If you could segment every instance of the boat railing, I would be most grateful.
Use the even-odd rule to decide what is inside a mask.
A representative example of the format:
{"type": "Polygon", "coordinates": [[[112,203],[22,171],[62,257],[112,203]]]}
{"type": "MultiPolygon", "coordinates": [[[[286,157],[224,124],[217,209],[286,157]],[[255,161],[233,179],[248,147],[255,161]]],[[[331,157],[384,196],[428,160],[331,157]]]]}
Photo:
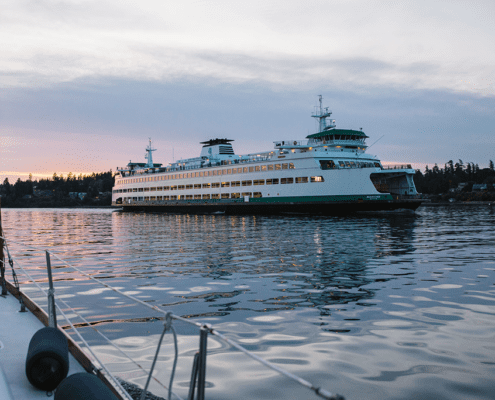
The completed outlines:
{"type": "Polygon", "coordinates": [[[19,271],[47,297],[48,311],[47,325],[62,328],[57,324],[56,309],[67,323],[71,330],[76,335],[87,351],[91,360],[90,365],[85,369],[101,377],[121,399],[133,400],[124,387],[123,381],[115,377],[98,357],[76,327],[90,327],[106,342],[113,347],[147,375],[147,380],[141,395],[143,400],[148,392],[148,387],[151,379],[168,391],[168,400],[172,400],[172,394],[176,399],[183,399],[172,390],[178,355],[177,335],[173,324],[178,321],[191,325],[198,329],[200,337],[199,349],[193,360],[191,379],[187,399],[205,400],[207,341],[208,335],[213,336],[261,364],[310,390],[320,397],[327,400],[343,400],[343,397],[316,386],[310,382],[260,357],[218,331],[212,325],[194,321],[179,316],[143,301],[98,279],[66,261],[57,252],[6,238],[0,232],[0,245],[5,249],[8,261],[0,258],[0,264],[2,284],[2,294],[7,294],[5,287],[18,296],[22,310],[27,302],[32,306],[32,302],[27,296],[21,292],[18,276],[19,271]],[[61,280],[65,278],[52,276],[54,262],[58,264],[54,270],[69,268],[84,277],[140,305],[162,314],[165,321],[164,328],[155,351],[154,358],[149,371],[132,358],[127,352],[110,339],[78,311],[72,307],[64,300],[64,296],[56,296],[53,281],[61,280]],[[175,354],[168,387],[159,380],[153,373],[164,336],[167,331],[173,333],[175,354]],[[41,253],[45,257],[47,278],[49,285],[48,289],[40,285],[40,280],[46,282],[45,278],[37,279],[30,274],[27,269],[20,265],[19,258],[41,253]],[[14,258],[9,243],[21,246],[19,257],[14,258]],[[10,284],[5,277],[7,262],[15,285],[10,284]],[[83,323],[75,324],[70,320],[75,314],[83,323]]]}
{"type": "Polygon", "coordinates": [[[309,146],[308,142],[310,142],[307,140],[282,140],[278,141],[274,142],[276,148],[290,148],[307,147],[309,146]]]}
{"type": "Polygon", "coordinates": [[[119,170],[121,173],[123,178],[135,176],[159,173],[178,172],[190,170],[194,170],[225,166],[232,166],[240,164],[267,161],[273,158],[273,154],[269,154],[265,155],[249,155],[244,158],[225,160],[219,160],[217,161],[213,160],[197,165],[179,165],[176,167],[171,167],[155,168],[132,170],[119,170]]]}
{"type": "Polygon", "coordinates": [[[398,170],[409,169],[413,169],[411,164],[386,164],[388,165],[383,165],[383,169],[386,170],[398,170]]]}

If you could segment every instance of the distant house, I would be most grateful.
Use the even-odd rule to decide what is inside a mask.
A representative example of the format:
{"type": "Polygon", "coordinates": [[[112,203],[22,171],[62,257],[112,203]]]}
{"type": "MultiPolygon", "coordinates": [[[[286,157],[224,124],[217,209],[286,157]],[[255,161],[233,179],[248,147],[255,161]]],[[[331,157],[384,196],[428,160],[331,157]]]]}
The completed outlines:
{"type": "Polygon", "coordinates": [[[478,192],[488,190],[488,185],[486,184],[473,184],[472,191],[474,192],[478,192]]]}

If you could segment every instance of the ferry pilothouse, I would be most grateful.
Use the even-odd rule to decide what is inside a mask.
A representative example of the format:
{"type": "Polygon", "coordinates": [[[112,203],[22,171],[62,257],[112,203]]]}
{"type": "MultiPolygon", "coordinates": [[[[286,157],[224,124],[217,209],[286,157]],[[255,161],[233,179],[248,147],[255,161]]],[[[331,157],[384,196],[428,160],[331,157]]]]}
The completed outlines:
{"type": "Polygon", "coordinates": [[[409,165],[395,166],[384,168],[376,157],[366,153],[367,146],[365,142],[368,137],[362,130],[336,129],[335,120],[330,119],[332,112],[322,106],[322,96],[319,97],[320,106],[312,116],[318,120],[318,132],[307,136],[305,140],[276,140],[273,150],[254,154],[236,155],[232,145],[233,140],[216,138],[201,143],[203,146],[199,157],[179,160],[166,166],[153,162],[151,139],[147,148],[146,163],[130,162],[126,168],[118,168],[112,195],[112,205],[131,211],[196,212],[212,213],[247,214],[263,213],[267,214],[288,213],[336,214],[347,212],[404,209],[416,209],[421,203],[413,181],[415,170],[409,165]]]}

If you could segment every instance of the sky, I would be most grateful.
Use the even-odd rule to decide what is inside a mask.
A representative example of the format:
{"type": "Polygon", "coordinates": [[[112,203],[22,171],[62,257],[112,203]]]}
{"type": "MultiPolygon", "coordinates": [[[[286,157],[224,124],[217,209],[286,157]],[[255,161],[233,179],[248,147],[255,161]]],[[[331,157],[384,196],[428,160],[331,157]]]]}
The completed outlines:
{"type": "Polygon", "coordinates": [[[149,137],[155,146],[154,161],[167,165],[175,159],[199,156],[202,141],[217,137],[232,139],[236,154],[272,150],[274,140],[301,139],[316,131],[315,121],[310,116],[321,94],[325,105],[331,109],[338,129],[362,129],[368,136],[369,152],[387,163],[411,163],[417,168],[458,159],[485,167],[495,158],[495,1],[450,1],[264,0],[237,1],[233,0],[141,0],[135,3],[118,0],[2,0],[0,18],[0,180],[33,177],[101,172],[125,166],[129,161],[143,161],[149,137]]]}

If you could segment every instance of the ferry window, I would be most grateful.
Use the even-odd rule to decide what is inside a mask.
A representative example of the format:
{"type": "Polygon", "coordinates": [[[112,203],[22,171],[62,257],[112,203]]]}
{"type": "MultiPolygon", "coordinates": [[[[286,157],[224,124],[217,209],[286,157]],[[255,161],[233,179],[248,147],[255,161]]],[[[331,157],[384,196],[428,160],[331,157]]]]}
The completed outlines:
{"type": "Polygon", "coordinates": [[[223,169],[225,170],[222,170],[222,175],[226,175],[227,173],[227,169],[223,169]]]}
{"type": "Polygon", "coordinates": [[[194,184],[194,189],[201,189],[201,184],[194,184]]]}
{"type": "Polygon", "coordinates": [[[274,170],[274,166],[275,165],[271,164],[267,166],[267,170],[269,171],[273,171],[274,170]]]}
{"type": "Polygon", "coordinates": [[[177,190],[177,186],[175,185],[174,185],[170,187],[170,190],[177,190]]]}
{"type": "Polygon", "coordinates": [[[307,183],[308,181],[308,177],[296,177],[295,182],[298,183],[307,183]]]}
{"type": "Polygon", "coordinates": [[[150,200],[156,200],[156,196],[152,196],[151,195],[150,200]]]}
{"type": "Polygon", "coordinates": [[[210,199],[210,195],[208,194],[203,194],[202,197],[204,199],[210,199]]]}
{"type": "Polygon", "coordinates": [[[255,166],[255,171],[260,171],[260,166],[255,166]]]}
{"type": "Polygon", "coordinates": [[[186,186],[186,191],[188,189],[192,189],[193,187],[193,185],[191,184],[187,185],[186,186]]]}
{"type": "Polygon", "coordinates": [[[344,162],[342,161],[337,161],[339,162],[339,166],[342,168],[346,167],[345,166],[344,162]]]}
{"type": "Polygon", "coordinates": [[[156,191],[156,188],[154,187],[152,187],[148,190],[152,191],[156,191]]]}
{"type": "Polygon", "coordinates": [[[222,199],[228,199],[229,197],[229,193],[222,193],[221,196],[222,199]]]}
{"type": "Polygon", "coordinates": [[[323,170],[332,169],[336,168],[336,166],[333,160],[320,160],[320,168],[323,170]]]}
{"type": "Polygon", "coordinates": [[[193,197],[192,195],[186,195],[185,198],[186,200],[190,200],[194,198],[193,197]]]}
{"type": "Polygon", "coordinates": [[[217,170],[213,170],[212,173],[213,171],[213,176],[216,176],[217,174],[217,170]]]}
{"type": "Polygon", "coordinates": [[[345,166],[349,168],[351,167],[349,161],[345,161],[345,166]]]}
{"type": "Polygon", "coordinates": [[[262,197],[262,193],[260,192],[254,192],[253,195],[254,198],[260,198],[262,197]]]}
{"type": "Polygon", "coordinates": [[[232,187],[240,186],[240,181],[232,181],[231,184],[232,187]]]}
{"type": "Polygon", "coordinates": [[[353,161],[351,161],[350,164],[351,164],[351,168],[355,168],[356,166],[355,162],[353,161]]]}
{"type": "Polygon", "coordinates": [[[254,180],[253,183],[255,185],[264,185],[265,181],[263,180],[254,180]]]}
{"type": "Polygon", "coordinates": [[[247,192],[243,192],[245,193],[242,193],[242,197],[252,197],[252,193],[247,192]]]}
{"type": "Polygon", "coordinates": [[[282,164],[282,169],[288,169],[288,165],[289,164],[286,163],[282,164]]]}
{"type": "Polygon", "coordinates": [[[240,198],[240,193],[231,193],[231,198],[240,198]]]}
{"type": "Polygon", "coordinates": [[[232,174],[232,169],[228,169],[227,172],[227,174],[232,174]]]}
{"type": "Polygon", "coordinates": [[[295,169],[294,163],[289,163],[289,169],[295,169]]]}
{"type": "Polygon", "coordinates": [[[311,182],[324,182],[324,180],[322,176],[312,176],[311,178],[311,182]]]}
{"type": "Polygon", "coordinates": [[[150,200],[150,198],[148,197],[144,197],[145,202],[146,201],[150,200]]]}
{"type": "Polygon", "coordinates": [[[194,197],[194,199],[201,199],[201,195],[199,194],[195,194],[194,197]]]}
{"type": "Polygon", "coordinates": [[[254,172],[254,167],[249,167],[249,172],[254,172]]]}
{"type": "Polygon", "coordinates": [[[237,168],[233,168],[232,170],[232,174],[236,174],[237,172],[237,168]]]}
{"type": "Polygon", "coordinates": [[[203,189],[209,189],[211,187],[210,183],[205,183],[202,185],[203,189]]]}
{"type": "Polygon", "coordinates": [[[230,183],[228,182],[222,182],[221,185],[221,187],[229,187],[230,185],[230,183]]]}
{"type": "Polygon", "coordinates": [[[184,174],[179,174],[179,179],[182,179],[184,176],[184,174]]]}
{"type": "Polygon", "coordinates": [[[218,188],[220,187],[220,183],[218,182],[214,183],[212,183],[211,186],[213,188],[218,188]]]}
{"type": "Polygon", "coordinates": [[[289,178],[281,178],[281,182],[279,183],[284,184],[292,184],[293,182],[293,178],[291,177],[289,178]]]}
{"type": "Polygon", "coordinates": [[[265,165],[261,166],[261,171],[267,171],[267,167],[268,166],[265,165]]]}
{"type": "Polygon", "coordinates": [[[203,172],[200,172],[199,175],[201,177],[203,177],[203,172]]]}
{"type": "Polygon", "coordinates": [[[170,195],[170,200],[177,200],[177,196],[175,195],[171,196],[170,195]]]}
{"type": "Polygon", "coordinates": [[[164,185],[163,190],[170,190],[170,186],[165,186],[164,185]]]}
{"type": "Polygon", "coordinates": [[[144,188],[144,192],[148,192],[151,190],[148,188],[144,188]]]}
{"type": "Polygon", "coordinates": [[[243,167],[243,173],[247,173],[248,171],[248,167],[243,167]]]}
{"type": "Polygon", "coordinates": [[[267,179],[266,181],[266,185],[278,184],[279,182],[279,180],[277,179],[267,179]]]}
{"type": "Polygon", "coordinates": [[[376,162],[374,164],[375,167],[380,168],[381,168],[381,167],[380,163],[376,162]]]}
{"type": "Polygon", "coordinates": [[[138,188],[138,192],[143,192],[143,188],[138,188]]]}
{"type": "Polygon", "coordinates": [[[252,185],[252,181],[250,180],[245,180],[247,181],[242,181],[242,186],[250,186],[252,185]]]}
{"type": "Polygon", "coordinates": [[[243,171],[244,170],[240,167],[238,168],[237,169],[237,173],[242,173],[243,171]]]}
{"type": "Polygon", "coordinates": [[[161,196],[157,196],[157,200],[161,200],[164,198],[161,196]]]}

